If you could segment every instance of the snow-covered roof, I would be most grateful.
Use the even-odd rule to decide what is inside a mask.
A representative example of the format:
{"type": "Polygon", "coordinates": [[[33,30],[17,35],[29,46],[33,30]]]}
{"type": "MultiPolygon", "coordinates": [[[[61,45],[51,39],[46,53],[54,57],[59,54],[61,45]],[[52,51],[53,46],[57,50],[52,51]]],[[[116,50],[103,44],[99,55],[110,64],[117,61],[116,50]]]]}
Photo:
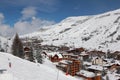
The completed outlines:
{"type": "Polygon", "coordinates": [[[105,68],[102,67],[104,66],[96,65],[92,65],[87,68],[89,69],[98,70],[99,71],[103,71],[105,68]]]}
{"type": "Polygon", "coordinates": [[[91,64],[93,63],[89,62],[84,61],[83,64],[84,65],[93,65],[91,64]]]}
{"type": "Polygon", "coordinates": [[[114,65],[116,63],[107,63],[102,66],[106,66],[105,67],[114,65]]]}
{"type": "Polygon", "coordinates": [[[92,60],[99,59],[103,59],[97,56],[94,57],[92,57],[92,60]]]}
{"type": "Polygon", "coordinates": [[[52,57],[56,55],[58,55],[59,58],[63,58],[63,56],[58,52],[51,52],[47,53],[48,56],[52,56],[52,57]]]}
{"type": "Polygon", "coordinates": [[[63,53],[65,54],[61,54],[64,55],[75,55],[72,53],[63,53]]]}
{"type": "Polygon", "coordinates": [[[83,52],[79,55],[82,56],[84,56],[89,55],[87,53],[83,52]]]}
{"type": "Polygon", "coordinates": [[[103,59],[108,62],[109,62],[109,63],[113,61],[115,59],[103,59]]]}
{"type": "Polygon", "coordinates": [[[74,61],[67,60],[63,60],[59,62],[62,62],[60,63],[68,64],[73,62],[74,61]]]}
{"type": "Polygon", "coordinates": [[[109,79],[110,80],[120,80],[120,75],[115,73],[115,72],[110,73],[112,72],[108,72],[107,75],[109,79]]]}
{"type": "Polygon", "coordinates": [[[30,52],[32,51],[25,51],[25,53],[30,52]]]}
{"type": "Polygon", "coordinates": [[[76,73],[79,75],[79,74],[82,75],[86,77],[95,77],[95,73],[84,70],[79,70],[81,71],[76,73]]]}
{"type": "Polygon", "coordinates": [[[67,66],[65,64],[61,64],[58,66],[65,67],[67,66]]]}
{"type": "Polygon", "coordinates": [[[115,64],[116,64],[120,65],[120,60],[115,60],[115,64]]]}

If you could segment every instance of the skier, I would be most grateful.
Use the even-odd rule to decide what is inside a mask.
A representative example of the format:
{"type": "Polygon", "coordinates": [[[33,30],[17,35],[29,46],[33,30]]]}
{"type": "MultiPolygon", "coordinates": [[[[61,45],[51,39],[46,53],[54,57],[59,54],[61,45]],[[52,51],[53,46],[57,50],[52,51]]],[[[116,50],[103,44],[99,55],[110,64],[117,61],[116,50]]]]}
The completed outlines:
{"type": "Polygon", "coordinates": [[[8,65],[10,69],[12,66],[9,58],[8,57],[9,64],[8,65]]]}

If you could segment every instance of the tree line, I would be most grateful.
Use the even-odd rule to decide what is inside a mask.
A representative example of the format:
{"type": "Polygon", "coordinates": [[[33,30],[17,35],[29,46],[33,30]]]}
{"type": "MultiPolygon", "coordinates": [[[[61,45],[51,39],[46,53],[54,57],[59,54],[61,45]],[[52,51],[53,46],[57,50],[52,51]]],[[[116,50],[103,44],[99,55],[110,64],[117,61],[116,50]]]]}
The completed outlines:
{"type": "MultiPolygon", "coordinates": [[[[25,59],[25,54],[23,44],[17,33],[16,34],[13,41],[12,48],[11,47],[12,51],[12,54],[15,56],[19,57],[23,59],[25,59]]],[[[43,61],[41,54],[40,54],[37,50],[35,54],[38,54],[34,56],[33,57],[34,52],[32,48],[33,47],[30,48],[31,52],[30,51],[29,56],[27,60],[34,62],[36,58],[37,62],[42,63],[43,61]]]]}

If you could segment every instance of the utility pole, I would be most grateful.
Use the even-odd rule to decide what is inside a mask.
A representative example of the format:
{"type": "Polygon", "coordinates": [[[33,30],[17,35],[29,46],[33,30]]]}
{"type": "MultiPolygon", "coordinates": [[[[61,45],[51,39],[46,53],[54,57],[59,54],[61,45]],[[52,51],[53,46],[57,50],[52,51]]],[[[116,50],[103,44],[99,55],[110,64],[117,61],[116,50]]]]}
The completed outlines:
{"type": "Polygon", "coordinates": [[[59,80],[59,70],[58,68],[57,76],[57,80],[59,80]]]}

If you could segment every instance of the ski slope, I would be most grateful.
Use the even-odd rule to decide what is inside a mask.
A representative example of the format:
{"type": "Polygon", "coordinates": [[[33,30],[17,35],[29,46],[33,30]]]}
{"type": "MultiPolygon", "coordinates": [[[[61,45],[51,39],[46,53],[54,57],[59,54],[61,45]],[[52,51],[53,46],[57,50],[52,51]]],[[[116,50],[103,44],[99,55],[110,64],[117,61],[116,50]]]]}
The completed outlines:
{"type": "Polygon", "coordinates": [[[46,59],[45,60],[44,64],[40,64],[38,65],[37,63],[33,63],[26,60],[21,59],[10,54],[6,53],[1,53],[0,51],[0,69],[7,69],[7,70],[4,74],[0,74],[0,80],[83,80],[79,78],[79,79],[73,77],[68,75],[69,76],[64,75],[66,74],[62,72],[57,69],[56,68],[51,62],[46,59]],[[12,65],[11,64],[11,68],[9,67],[9,63],[10,61],[12,65]],[[58,78],[57,76],[58,74],[58,78]]]}
{"type": "Polygon", "coordinates": [[[15,78],[15,76],[14,78],[12,74],[4,73],[5,74],[0,74],[0,80],[19,80],[15,78]]]}

